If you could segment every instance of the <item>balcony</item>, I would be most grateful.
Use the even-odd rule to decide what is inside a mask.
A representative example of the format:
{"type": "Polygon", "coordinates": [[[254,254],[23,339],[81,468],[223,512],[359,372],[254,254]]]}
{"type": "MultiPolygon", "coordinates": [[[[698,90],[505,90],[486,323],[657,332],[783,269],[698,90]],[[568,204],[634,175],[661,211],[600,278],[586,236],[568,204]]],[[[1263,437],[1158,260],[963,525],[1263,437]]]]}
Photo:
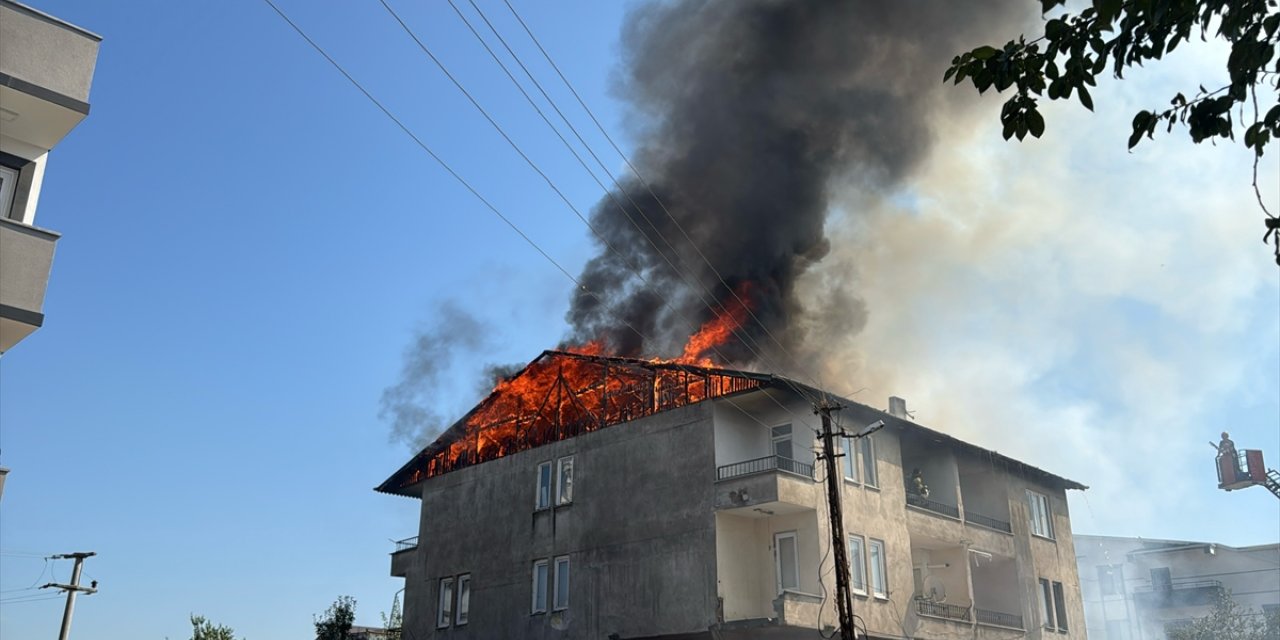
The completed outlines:
{"type": "Polygon", "coordinates": [[[45,149],[52,149],[89,111],[88,101],[100,40],[99,36],[27,7],[4,0],[0,0],[0,102],[11,116],[5,124],[6,134],[45,149]]]}
{"type": "Polygon", "coordinates": [[[1011,523],[1007,521],[989,517],[972,511],[966,507],[964,518],[965,523],[977,525],[986,528],[1006,533],[1012,533],[1011,523]]]}
{"type": "Polygon", "coordinates": [[[916,609],[920,615],[967,623],[971,621],[971,607],[944,603],[926,599],[915,599],[916,609]]]}
{"type": "Polygon", "coordinates": [[[4,352],[41,326],[43,322],[42,308],[51,268],[55,244],[60,236],[55,233],[6,219],[0,218],[0,352],[4,352]]]}
{"type": "Polygon", "coordinates": [[[403,539],[395,542],[394,550],[391,554],[391,577],[406,577],[408,567],[415,555],[413,552],[418,548],[418,536],[403,539]]]}
{"type": "Polygon", "coordinates": [[[906,493],[906,503],[910,506],[930,511],[956,519],[960,518],[959,507],[928,499],[918,494],[910,493],[906,493]]]}
{"type": "Polygon", "coordinates": [[[1022,616],[979,608],[975,608],[974,611],[976,619],[979,624],[1022,630],[1024,629],[1022,616]]]}
{"type": "Polygon", "coordinates": [[[813,465],[779,456],[773,455],[721,466],[717,468],[717,482],[743,476],[775,471],[779,471],[796,475],[813,480],[814,469],[813,465]]]}
{"type": "Polygon", "coordinates": [[[1215,580],[1200,580],[1177,583],[1138,587],[1133,590],[1133,599],[1139,607],[1152,608],[1169,608],[1189,606],[1210,605],[1216,603],[1223,593],[1222,582],[1215,580]]]}

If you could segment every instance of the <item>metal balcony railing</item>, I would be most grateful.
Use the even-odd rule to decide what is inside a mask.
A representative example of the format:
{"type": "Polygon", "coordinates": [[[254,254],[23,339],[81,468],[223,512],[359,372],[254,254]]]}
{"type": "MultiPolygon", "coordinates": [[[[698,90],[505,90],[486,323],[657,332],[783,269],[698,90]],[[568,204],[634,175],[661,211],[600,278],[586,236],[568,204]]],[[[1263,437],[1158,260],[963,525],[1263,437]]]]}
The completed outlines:
{"type": "Polygon", "coordinates": [[[1166,583],[1135,587],[1133,591],[1133,599],[1139,607],[1162,608],[1171,608],[1214,604],[1223,592],[1222,582],[1216,580],[1197,580],[1189,581],[1166,583]]]}
{"type": "Polygon", "coordinates": [[[781,471],[805,477],[809,479],[813,479],[813,465],[779,456],[773,455],[717,467],[717,481],[736,477],[773,471],[781,471]]]}
{"type": "Polygon", "coordinates": [[[418,536],[412,537],[396,541],[393,553],[397,553],[414,549],[418,546],[418,536]]]}
{"type": "Polygon", "coordinates": [[[924,497],[918,494],[908,493],[906,496],[906,501],[908,505],[924,509],[959,519],[959,510],[957,506],[937,502],[924,497]]]}
{"type": "Polygon", "coordinates": [[[978,608],[975,607],[975,616],[978,623],[983,624],[987,624],[1018,629],[1024,629],[1023,624],[1023,619],[1021,615],[1012,614],[978,608]]]}
{"type": "Polygon", "coordinates": [[[1001,520],[976,513],[966,509],[964,515],[964,522],[974,524],[987,528],[1012,534],[1011,523],[1001,520]]]}
{"type": "Polygon", "coordinates": [[[971,620],[970,613],[970,607],[951,604],[942,603],[930,600],[917,599],[916,604],[917,612],[922,615],[938,617],[954,620],[967,622],[971,620]]]}

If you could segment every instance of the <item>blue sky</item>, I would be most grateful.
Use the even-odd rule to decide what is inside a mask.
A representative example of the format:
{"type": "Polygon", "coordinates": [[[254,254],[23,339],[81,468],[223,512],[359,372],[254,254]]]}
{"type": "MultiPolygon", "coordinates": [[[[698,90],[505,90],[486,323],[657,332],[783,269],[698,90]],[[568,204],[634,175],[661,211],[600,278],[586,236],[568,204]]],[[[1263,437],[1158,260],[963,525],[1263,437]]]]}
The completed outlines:
{"type": "MultiPolygon", "coordinates": [[[[390,540],[416,534],[418,502],[371,491],[410,455],[378,417],[380,394],[399,379],[402,355],[417,330],[431,327],[442,304],[455,303],[495,329],[476,362],[522,362],[561,340],[570,285],[348,85],[263,3],[112,3],[46,0],[34,6],[104,35],[88,117],[50,156],[36,224],[62,232],[46,304],[46,326],[0,359],[0,463],[12,469],[0,510],[0,599],[26,593],[28,584],[67,579],[67,563],[44,564],[40,555],[78,550],[98,551],[85,570],[103,589],[77,606],[75,636],[104,639],[188,637],[190,612],[206,615],[252,640],[306,636],[314,615],[343,593],[359,601],[358,623],[375,625],[402,581],[388,577],[390,540]]],[[[851,272],[873,311],[867,331],[838,344],[824,374],[838,391],[872,387],[857,399],[879,407],[890,392],[906,396],[921,420],[1094,486],[1071,504],[1077,532],[1254,543],[1280,540],[1280,508],[1261,488],[1227,496],[1213,489],[1208,441],[1224,428],[1280,465],[1280,286],[1246,182],[1247,158],[1239,148],[1195,146],[1178,136],[1123,152],[1131,112],[1213,72],[1216,50],[1203,48],[1172,58],[1167,68],[1095,90],[1096,116],[1074,106],[1050,109],[1046,139],[1019,146],[1000,142],[994,109],[938,123],[945,143],[903,195],[881,201],[842,191],[830,224],[837,250],[808,286],[851,272]]],[[[279,1],[295,20],[572,273],[594,252],[586,231],[374,3],[279,1]]],[[[443,3],[394,3],[407,20],[584,211],[600,195],[443,3]]],[[[621,107],[608,92],[620,59],[621,5],[583,2],[570,5],[517,4],[579,90],[625,146],[630,138],[621,107]]],[[[1,605],[0,636],[24,638],[51,634],[62,607],[54,601],[1,605]]],[[[458,382],[441,390],[441,411],[464,410],[474,399],[476,365],[458,364],[458,382]]],[[[1276,199],[1274,153],[1262,169],[1272,204],[1276,199]]],[[[504,16],[501,3],[484,2],[493,17],[504,16]]]]}

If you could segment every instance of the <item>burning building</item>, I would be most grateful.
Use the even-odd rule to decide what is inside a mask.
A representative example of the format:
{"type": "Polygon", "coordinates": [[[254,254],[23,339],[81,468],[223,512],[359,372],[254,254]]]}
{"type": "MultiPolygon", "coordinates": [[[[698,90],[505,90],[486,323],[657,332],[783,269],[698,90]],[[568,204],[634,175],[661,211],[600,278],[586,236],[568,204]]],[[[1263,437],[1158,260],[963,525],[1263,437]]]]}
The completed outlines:
{"type": "MultiPolygon", "coordinates": [[[[814,400],[829,394],[786,377],[675,361],[653,361],[548,350],[515,375],[500,382],[489,396],[377,488],[381,492],[421,499],[420,531],[392,554],[392,575],[405,578],[404,628],[414,637],[539,638],[803,638],[836,624],[832,570],[824,489],[816,477],[814,400]]],[[[888,427],[864,439],[843,441],[840,476],[856,612],[869,636],[986,637],[1086,637],[1065,491],[1082,485],[918,424],[908,418],[903,401],[893,399],[888,412],[840,398],[839,421],[853,426],[884,420],[888,427]]]]}

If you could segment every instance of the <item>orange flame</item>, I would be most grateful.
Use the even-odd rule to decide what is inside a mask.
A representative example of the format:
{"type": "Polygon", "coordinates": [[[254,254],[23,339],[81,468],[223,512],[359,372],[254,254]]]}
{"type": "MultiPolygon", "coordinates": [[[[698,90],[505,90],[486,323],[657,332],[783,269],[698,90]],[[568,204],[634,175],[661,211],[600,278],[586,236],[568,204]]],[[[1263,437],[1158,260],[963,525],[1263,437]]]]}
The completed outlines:
{"type": "Polygon", "coordinates": [[[749,284],[744,282],[737,290],[734,300],[721,304],[724,312],[703,324],[697,332],[689,338],[680,357],[674,361],[681,364],[693,364],[701,366],[714,366],[715,362],[708,356],[709,353],[726,344],[743,325],[749,312],[750,288],[749,284]]]}
{"type": "Polygon", "coordinates": [[[749,311],[750,285],[743,283],[733,300],[723,304],[724,312],[703,324],[686,344],[680,358],[643,360],[607,357],[604,343],[597,340],[542,355],[513,377],[497,381],[491,394],[425,452],[422,462],[387,481],[400,489],[429,477],[663,411],[759,387],[759,380],[735,372],[717,369],[709,354],[734,338],[734,332],[742,327],[749,311]]]}

